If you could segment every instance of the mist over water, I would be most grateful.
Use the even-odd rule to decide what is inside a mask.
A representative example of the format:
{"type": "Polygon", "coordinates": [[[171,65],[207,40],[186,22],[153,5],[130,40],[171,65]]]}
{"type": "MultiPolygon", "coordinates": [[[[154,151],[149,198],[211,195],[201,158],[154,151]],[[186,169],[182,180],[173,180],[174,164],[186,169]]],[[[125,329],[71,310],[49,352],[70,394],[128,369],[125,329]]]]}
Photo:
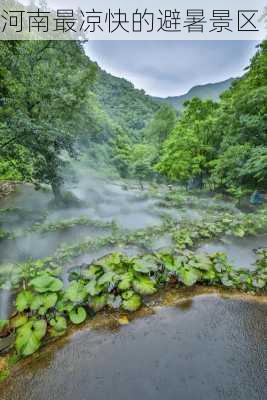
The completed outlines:
{"type": "MultiPolygon", "coordinates": [[[[238,212],[235,208],[220,201],[205,197],[197,198],[198,207],[165,207],[154,193],[151,185],[145,183],[143,191],[138,183],[100,177],[91,172],[76,166],[76,182],[67,182],[65,189],[80,202],[67,208],[58,208],[53,205],[53,195],[49,189],[36,191],[30,184],[20,184],[15,193],[0,201],[0,208],[9,208],[8,212],[0,213],[0,228],[15,234],[20,234],[14,239],[1,239],[0,244],[0,269],[7,263],[20,263],[52,256],[60,249],[65,246],[76,245],[86,240],[96,240],[113,235],[112,227],[90,226],[77,224],[66,229],[57,229],[44,232],[30,231],[32,227],[38,224],[44,225],[58,223],[84,217],[100,223],[110,223],[114,221],[122,232],[132,232],[150,227],[160,226],[166,217],[178,222],[183,219],[196,220],[201,219],[205,214],[205,208],[218,205],[227,207],[233,212],[238,212]]],[[[226,251],[234,265],[251,269],[253,264],[256,260],[254,249],[266,245],[267,239],[266,235],[259,238],[247,238],[240,240],[229,238],[216,242],[209,242],[200,247],[199,251],[210,253],[218,251],[226,251]]],[[[89,250],[67,262],[63,266],[63,278],[66,285],[68,271],[73,268],[88,264],[99,258],[112,252],[122,252],[130,256],[144,253],[143,246],[133,244],[128,246],[122,246],[116,244],[103,246],[96,250],[89,250]]],[[[161,237],[152,240],[146,251],[156,251],[170,248],[172,244],[171,234],[163,233],[161,237]]],[[[1,296],[0,313],[6,316],[10,297],[5,291],[1,296]]],[[[168,186],[157,185],[157,191],[161,198],[169,192],[168,186]]],[[[6,282],[7,288],[10,282],[6,282]]]]}

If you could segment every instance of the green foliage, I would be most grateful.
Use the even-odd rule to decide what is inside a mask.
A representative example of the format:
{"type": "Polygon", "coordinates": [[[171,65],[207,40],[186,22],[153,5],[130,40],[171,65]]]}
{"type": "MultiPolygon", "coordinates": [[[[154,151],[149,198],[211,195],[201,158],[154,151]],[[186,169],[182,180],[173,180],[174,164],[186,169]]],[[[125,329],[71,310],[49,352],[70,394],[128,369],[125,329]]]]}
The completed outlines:
{"type": "MultiPolygon", "coordinates": [[[[201,254],[197,255],[188,251],[181,253],[162,253],[136,258],[130,258],[118,253],[111,254],[99,260],[85,269],[83,274],[74,281],[65,289],[61,289],[59,293],[51,292],[48,284],[46,294],[27,290],[23,290],[17,295],[16,306],[20,314],[12,318],[8,328],[16,331],[16,339],[15,346],[19,355],[24,357],[38,350],[42,343],[42,339],[47,335],[54,337],[64,334],[67,329],[68,320],[74,324],[82,324],[86,319],[88,306],[93,312],[98,312],[105,307],[118,308],[131,312],[135,311],[142,305],[142,296],[153,295],[162,284],[175,279],[177,283],[187,286],[192,286],[197,283],[219,285],[229,288],[235,288],[252,291],[261,291],[266,289],[267,279],[267,249],[258,250],[258,258],[255,271],[249,271],[233,269],[224,253],[217,253],[210,255],[201,254]],[[146,266],[145,270],[141,274],[139,266],[146,266]],[[97,293],[93,289],[97,287],[97,293]]],[[[5,321],[2,326],[8,326],[5,321]]]]}
{"type": "Polygon", "coordinates": [[[45,273],[44,273],[30,281],[29,284],[31,286],[35,289],[34,290],[40,293],[51,292],[57,292],[61,290],[63,286],[62,282],[58,279],[45,273]]]}
{"type": "Polygon", "coordinates": [[[122,309],[127,310],[125,311],[133,312],[139,309],[141,305],[141,298],[138,294],[132,293],[129,297],[125,298],[122,303],[122,309]]]}
{"type": "Polygon", "coordinates": [[[62,317],[64,316],[57,315],[49,321],[49,323],[53,330],[52,329],[52,334],[55,336],[57,336],[65,333],[67,329],[67,323],[66,318],[62,317]]]}
{"type": "Polygon", "coordinates": [[[47,324],[45,320],[39,320],[31,319],[22,326],[17,329],[16,334],[16,340],[15,344],[17,352],[23,357],[28,356],[32,354],[38,350],[41,345],[41,341],[45,335],[47,328],[47,324]]]}
{"type": "Polygon", "coordinates": [[[176,120],[177,118],[176,113],[174,108],[170,106],[165,104],[160,107],[160,108],[155,114],[153,118],[144,131],[144,136],[147,142],[154,146],[156,145],[159,146],[161,145],[173,129],[175,126],[176,120]]]}
{"type": "Polygon", "coordinates": [[[130,132],[137,140],[140,135],[140,132],[152,118],[154,114],[159,108],[159,104],[155,101],[142,90],[135,89],[132,83],[124,79],[117,78],[98,68],[96,79],[93,90],[96,94],[96,97],[102,107],[107,113],[112,120],[126,132],[130,132]]]}
{"type": "Polygon", "coordinates": [[[34,181],[37,186],[41,183],[50,183],[57,200],[61,199],[60,187],[63,181],[62,174],[62,169],[66,164],[66,160],[62,156],[62,150],[74,156],[73,146],[76,139],[74,133],[78,131],[81,111],[87,105],[88,86],[94,77],[95,67],[89,61],[84,53],[81,45],[73,41],[19,41],[14,43],[2,42],[0,46],[1,82],[1,99],[4,94],[4,101],[0,111],[1,126],[0,143],[1,155],[6,163],[11,163],[21,178],[34,181]]]}
{"type": "Polygon", "coordinates": [[[187,105],[175,128],[170,134],[163,145],[162,153],[159,162],[157,166],[157,170],[171,179],[186,182],[191,178],[195,178],[207,172],[209,160],[213,151],[212,143],[209,142],[209,126],[212,113],[217,109],[217,105],[211,101],[204,101],[194,98],[187,105]]]}
{"type": "Polygon", "coordinates": [[[30,308],[31,304],[32,304],[33,298],[32,292],[24,290],[19,293],[16,299],[16,307],[19,312],[22,312],[30,308]]]}
{"type": "Polygon", "coordinates": [[[185,108],[176,126],[163,144],[160,160],[157,166],[157,170],[171,179],[181,181],[186,183],[193,179],[205,180],[212,188],[221,188],[228,191],[241,190],[246,195],[246,189],[266,189],[266,156],[267,136],[266,109],[267,99],[267,40],[260,44],[257,54],[253,57],[249,68],[242,78],[235,80],[229,90],[224,93],[217,104],[195,98],[185,104],[185,108]]]}
{"type": "Polygon", "coordinates": [[[71,322],[76,325],[83,323],[86,319],[87,315],[86,310],[84,309],[85,308],[80,306],[74,309],[69,312],[69,317],[71,322]]]}
{"type": "Polygon", "coordinates": [[[73,281],[67,289],[65,295],[66,299],[69,300],[74,303],[80,303],[85,300],[85,299],[87,295],[87,291],[82,282],[73,281]]]}
{"type": "Polygon", "coordinates": [[[136,279],[134,279],[132,284],[133,286],[134,291],[142,295],[150,295],[154,294],[157,290],[155,286],[156,281],[153,281],[147,277],[145,276],[139,275],[141,276],[137,276],[136,279]]]}

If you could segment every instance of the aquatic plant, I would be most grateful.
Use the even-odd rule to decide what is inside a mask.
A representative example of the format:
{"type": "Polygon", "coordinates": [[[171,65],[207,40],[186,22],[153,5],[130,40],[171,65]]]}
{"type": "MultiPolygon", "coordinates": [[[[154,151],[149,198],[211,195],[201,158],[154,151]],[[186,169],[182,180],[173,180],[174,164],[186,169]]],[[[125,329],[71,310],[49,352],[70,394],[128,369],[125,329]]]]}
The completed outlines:
{"type": "Polygon", "coordinates": [[[138,246],[145,251],[149,251],[152,241],[166,233],[171,233],[173,244],[173,248],[181,251],[187,249],[193,249],[203,240],[218,238],[224,235],[236,236],[241,238],[247,235],[255,235],[267,231],[267,208],[265,207],[252,214],[238,213],[240,214],[221,213],[214,215],[208,215],[203,219],[195,221],[191,221],[185,219],[178,223],[167,219],[160,225],[134,231],[127,231],[115,229],[111,235],[94,239],[86,238],[80,242],[73,245],[62,244],[52,256],[37,260],[30,260],[24,263],[0,265],[0,287],[4,285],[8,282],[13,287],[17,287],[24,278],[33,277],[36,270],[41,270],[48,269],[52,272],[57,273],[60,267],[79,256],[90,251],[94,251],[107,246],[116,246],[134,245],[138,246]]]}
{"type": "Polygon", "coordinates": [[[119,229],[117,225],[114,221],[110,222],[105,222],[97,220],[94,220],[85,216],[80,216],[82,217],[69,219],[48,223],[35,223],[27,229],[21,230],[17,230],[13,232],[4,231],[0,229],[0,239],[8,239],[13,240],[22,237],[29,234],[36,233],[45,234],[45,233],[68,230],[75,227],[84,226],[95,228],[100,228],[104,229],[109,228],[114,231],[119,229]]]}
{"type": "Polygon", "coordinates": [[[44,271],[36,270],[36,276],[29,279],[24,280],[24,285],[17,294],[16,301],[17,314],[12,316],[9,321],[1,321],[1,329],[8,329],[16,332],[15,349],[18,355],[22,357],[28,356],[40,348],[44,340],[64,334],[70,324],[81,324],[91,315],[107,307],[113,309],[121,309],[130,312],[136,311],[141,305],[144,297],[155,294],[157,290],[168,283],[180,286],[192,286],[196,284],[220,286],[248,291],[258,292],[266,290],[267,284],[267,249],[262,249],[257,252],[258,256],[254,271],[237,270],[232,267],[224,253],[217,253],[210,255],[203,254],[197,255],[188,250],[176,253],[164,252],[134,257],[128,257],[120,253],[113,253],[101,258],[83,269],[80,274],[72,275],[68,286],[64,289],[62,279],[55,275],[55,271],[51,270],[44,271]]]}

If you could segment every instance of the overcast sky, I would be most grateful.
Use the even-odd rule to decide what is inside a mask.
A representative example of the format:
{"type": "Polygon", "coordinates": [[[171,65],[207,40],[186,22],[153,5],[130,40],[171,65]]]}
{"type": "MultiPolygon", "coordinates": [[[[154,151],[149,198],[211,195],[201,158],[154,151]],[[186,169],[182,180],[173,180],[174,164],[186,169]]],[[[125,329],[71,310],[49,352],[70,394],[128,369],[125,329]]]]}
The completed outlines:
{"type": "Polygon", "coordinates": [[[179,95],[186,92],[195,85],[221,81],[233,77],[241,76],[244,69],[255,52],[256,42],[248,41],[93,41],[86,44],[87,52],[91,59],[97,62],[101,68],[114,75],[128,79],[138,88],[143,88],[148,94],[162,97],[179,95]]]}

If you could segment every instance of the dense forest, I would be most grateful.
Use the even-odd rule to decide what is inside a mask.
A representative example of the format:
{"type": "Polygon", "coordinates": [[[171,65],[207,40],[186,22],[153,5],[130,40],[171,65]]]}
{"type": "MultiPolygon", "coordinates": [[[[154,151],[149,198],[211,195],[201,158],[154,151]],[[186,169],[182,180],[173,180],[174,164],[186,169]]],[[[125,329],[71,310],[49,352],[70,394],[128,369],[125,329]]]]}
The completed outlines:
{"type": "Polygon", "coordinates": [[[169,181],[221,190],[239,196],[249,191],[266,188],[267,176],[267,41],[262,42],[243,76],[233,81],[230,88],[222,94],[219,101],[203,100],[196,97],[185,102],[183,110],[178,113],[172,106],[158,101],[146,95],[144,91],[135,89],[132,84],[123,79],[113,77],[102,70],[86,56],[83,45],[77,42],[35,41],[5,42],[0,43],[0,149],[1,155],[0,180],[23,180],[33,182],[37,188],[43,183],[50,184],[57,199],[61,199],[61,186],[63,182],[63,172],[72,157],[84,160],[88,166],[97,168],[104,166],[108,169],[116,170],[122,177],[134,177],[141,181],[153,179],[169,181]]]}

